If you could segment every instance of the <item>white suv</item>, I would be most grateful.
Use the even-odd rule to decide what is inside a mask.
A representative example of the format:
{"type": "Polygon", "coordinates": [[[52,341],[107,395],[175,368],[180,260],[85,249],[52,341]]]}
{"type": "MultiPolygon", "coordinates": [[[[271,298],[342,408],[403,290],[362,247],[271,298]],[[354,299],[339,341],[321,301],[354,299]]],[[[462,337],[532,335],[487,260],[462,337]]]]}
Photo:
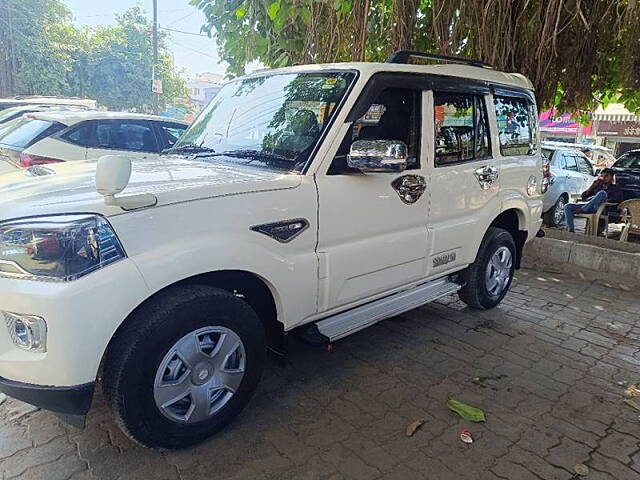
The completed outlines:
{"type": "Polygon", "coordinates": [[[310,341],[330,343],[375,323],[456,291],[469,306],[483,310],[497,306],[508,291],[525,242],[538,232],[542,211],[542,159],[539,146],[536,108],[531,83],[521,75],[503,73],[471,61],[428,66],[408,64],[409,52],[398,52],[386,63],[353,63],[291,67],[240,78],[226,85],[168,154],[154,161],[107,155],[96,163],[52,164],[5,176],[0,194],[0,391],[57,412],[78,424],[90,408],[97,378],[123,430],[138,442],[149,447],[177,448],[196,443],[216,432],[240,412],[257,387],[267,350],[284,357],[287,334],[295,331],[310,341]]]}

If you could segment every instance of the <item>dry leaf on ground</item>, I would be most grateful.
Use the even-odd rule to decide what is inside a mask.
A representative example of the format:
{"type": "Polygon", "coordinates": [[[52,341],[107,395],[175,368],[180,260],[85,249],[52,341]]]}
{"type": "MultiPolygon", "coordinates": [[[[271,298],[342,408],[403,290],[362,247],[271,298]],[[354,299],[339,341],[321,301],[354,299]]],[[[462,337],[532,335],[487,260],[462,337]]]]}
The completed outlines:
{"type": "Polygon", "coordinates": [[[406,433],[407,437],[411,437],[417,431],[419,427],[425,423],[425,421],[423,420],[416,420],[408,425],[407,425],[406,429],[406,433]]]}

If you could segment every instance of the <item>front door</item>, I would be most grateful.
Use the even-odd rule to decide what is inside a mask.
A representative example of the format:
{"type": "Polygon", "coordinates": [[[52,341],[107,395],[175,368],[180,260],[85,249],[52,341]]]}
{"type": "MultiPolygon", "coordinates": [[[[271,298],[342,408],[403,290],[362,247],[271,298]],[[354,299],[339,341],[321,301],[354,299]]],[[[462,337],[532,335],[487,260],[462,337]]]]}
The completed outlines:
{"type": "Polygon", "coordinates": [[[419,195],[407,195],[406,186],[424,184],[426,169],[422,156],[421,107],[421,90],[389,88],[382,91],[370,106],[365,115],[355,122],[346,135],[328,171],[316,174],[319,197],[319,236],[317,249],[320,261],[318,307],[319,312],[341,308],[370,299],[424,278],[427,237],[427,223],[428,195],[422,188],[419,195]],[[409,166],[404,172],[364,174],[350,169],[345,162],[352,141],[363,140],[399,140],[408,144],[409,166]]]}
{"type": "Polygon", "coordinates": [[[459,91],[434,91],[424,93],[429,108],[425,116],[430,128],[429,136],[434,139],[429,148],[428,159],[430,173],[428,183],[430,202],[428,222],[430,235],[427,267],[430,276],[439,276],[474,261],[477,249],[487,227],[500,211],[499,186],[499,163],[494,154],[495,145],[491,140],[487,102],[491,97],[482,93],[459,91]]]}

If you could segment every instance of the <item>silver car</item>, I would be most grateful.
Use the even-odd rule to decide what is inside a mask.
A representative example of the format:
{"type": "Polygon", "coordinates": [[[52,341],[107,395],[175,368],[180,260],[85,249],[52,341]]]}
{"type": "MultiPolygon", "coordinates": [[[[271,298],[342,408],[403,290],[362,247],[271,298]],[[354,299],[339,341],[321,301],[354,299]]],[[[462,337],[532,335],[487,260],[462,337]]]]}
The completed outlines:
{"type": "Polygon", "coordinates": [[[588,189],[595,179],[595,173],[594,168],[585,155],[574,149],[543,143],[542,150],[547,162],[545,166],[545,178],[548,183],[548,189],[544,197],[543,210],[543,219],[545,224],[549,226],[561,226],[564,222],[564,206],[580,197],[581,193],[588,189]]]}

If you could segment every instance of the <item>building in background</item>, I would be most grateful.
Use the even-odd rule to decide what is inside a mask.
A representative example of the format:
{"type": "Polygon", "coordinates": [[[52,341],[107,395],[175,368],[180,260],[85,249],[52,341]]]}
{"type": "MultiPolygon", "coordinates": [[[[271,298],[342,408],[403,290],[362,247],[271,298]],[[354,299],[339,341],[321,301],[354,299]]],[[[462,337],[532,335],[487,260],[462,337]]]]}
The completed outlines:
{"type": "Polygon", "coordinates": [[[635,115],[627,110],[622,104],[610,104],[605,108],[599,107],[593,114],[594,132],[594,136],[597,143],[605,146],[611,149],[616,157],[632,149],[640,149],[640,115],[635,115]]]}
{"type": "Polygon", "coordinates": [[[582,125],[569,113],[558,115],[557,110],[553,109],[539,113],[539,123],[542,140],[563,142],[570,143],[594,143],[592,136],[592,124],[586,125],[582,125]]]}
{"type": "Polygon", "coordinates": [[[223,75],[208,72],[208,73],[197,74],[195,78],[187,82],[187,87],[189,91],[189,95],[190,101],[193,106],[195,111],[198,112],[203,109],[218,92],[221,89],[224,82],[223,75]]]}

